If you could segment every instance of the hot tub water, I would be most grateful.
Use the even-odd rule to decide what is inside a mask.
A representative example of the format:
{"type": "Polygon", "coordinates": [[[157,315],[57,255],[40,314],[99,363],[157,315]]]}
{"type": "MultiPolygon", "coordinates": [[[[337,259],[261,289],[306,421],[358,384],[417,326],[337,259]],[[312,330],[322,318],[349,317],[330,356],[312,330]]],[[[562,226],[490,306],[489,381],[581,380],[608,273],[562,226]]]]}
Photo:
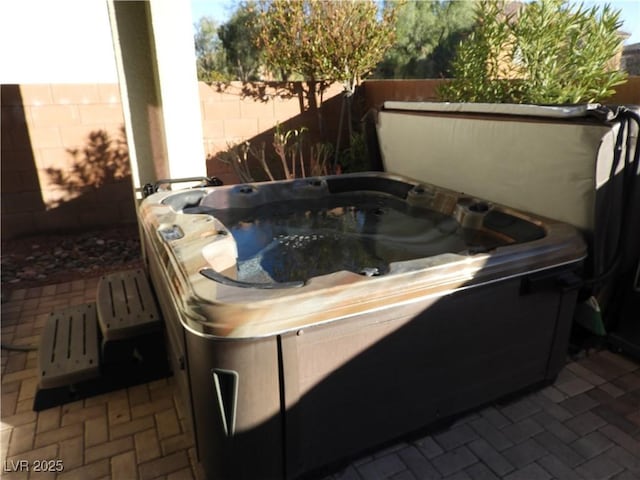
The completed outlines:
{"type": "Polygon", "coordinates": [[[390,263],[473,249],[488,250],[511,242],[505,238],[485,231],[464,229],[452,216],[417,207],[407,207],[406,203],[395,198],[386,196],[365,196],[344,194],[331,199],[268,203],[256,209],[238,209],[216,210],[212,209],[208,212],[225,224],[236,240],[238,251],[238,280],[248,282],[274,281],[279,282],[305,281],[313,277],[345,270],[370,276],[388,273],[390,263]]]}

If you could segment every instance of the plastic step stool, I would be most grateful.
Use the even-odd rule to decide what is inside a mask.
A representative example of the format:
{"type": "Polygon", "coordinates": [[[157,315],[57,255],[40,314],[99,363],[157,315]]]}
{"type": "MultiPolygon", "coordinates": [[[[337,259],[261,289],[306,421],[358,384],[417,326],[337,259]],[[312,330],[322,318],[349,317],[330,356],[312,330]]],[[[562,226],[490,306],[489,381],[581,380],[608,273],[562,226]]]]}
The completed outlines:
{"type": "Polygon", "coordinates": [[[93,302],[52,312],[47,320],[42,334],[38,360],[39,370],[39,386],[44,389],[65,386],[98,377],[100,373],[100,360],[96,313],[96,306],[93,302]]]}

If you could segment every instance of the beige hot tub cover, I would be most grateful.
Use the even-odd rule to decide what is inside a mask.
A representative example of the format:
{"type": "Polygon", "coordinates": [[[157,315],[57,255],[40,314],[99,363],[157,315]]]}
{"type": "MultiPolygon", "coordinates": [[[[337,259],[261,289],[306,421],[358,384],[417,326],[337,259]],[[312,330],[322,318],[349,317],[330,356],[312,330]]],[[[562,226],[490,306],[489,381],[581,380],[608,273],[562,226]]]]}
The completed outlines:
{"type": "Polygon", "coordinates": [[[388,101],[377,115],[377,130],[384,170],[487,199],[529,212],[567,222],[586,230],[593,229],[596,190],[607,182],[612,165],[614,145],[620,124],[596,118],[599,105],[549,107],[532,105],[408,102],[388,101]]]}

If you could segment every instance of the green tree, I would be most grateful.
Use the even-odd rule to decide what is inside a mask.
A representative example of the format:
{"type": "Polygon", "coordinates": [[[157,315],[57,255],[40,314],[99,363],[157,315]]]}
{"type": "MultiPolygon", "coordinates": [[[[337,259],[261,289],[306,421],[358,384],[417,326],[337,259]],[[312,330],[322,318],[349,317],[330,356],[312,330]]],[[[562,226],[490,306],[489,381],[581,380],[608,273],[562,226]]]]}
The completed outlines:
{"type": "Polygon", "coordinates": [[[218,35],[218,26],[215,20],[211,17],[202,17],[195,25],[196,31],[194,37],[198,80],[210,83],[217,81],[229,80],[229,76],[226,70],[225,59],[221,41],[218,35]]]}
{"type": "Polygon", "coordinates": [[[359,81],[370,72],[383,57],[386,50],[392,44],[394,36],[395,6],[389,6],[379,15],[377,3],[373,0],[352,1],[348,0],[324,1],[302,0],[263,0],[260,4],[258,45],[262,48],[266,64],[275,74],[286,80],[297,77],[303,79],[307,85],[306,95],[311,109],[317,107],[316,95],[321,93],[327,82],[343,81],[346,90],[352,92],[359,81]]]}
{"type": "Polygon", "coordinates": [[[235,77],[244,82],[252,81],[257,79],[260,66],[260,60],[261,52],[257,45],[258,26],[257,19],[258,14],[255,2],[241,3],[228,22],[219,27],[218,34],[225,55],[227,70],[233,73],[235,77]]]}
{"type": "Polygon", "coordinates": [[[508,12],[505,2],[497,0],[479,2],[477,12],[477,29],[461,44],[453,64],[455,79],[439,89],[441,99],[453,101],[531,103],[554,104],[590,102],[598,101],[613,94],[613,88],[626,80],[626,74],[612,66],[613,59],[620,50],[622,41],[618,31],[622,24],[619,18],[619,12],[606,5],[589,8],[570,5],[564,0],[541,0],[522,5],[519,10],[508,12]]]}
{"type": "Polygon", "coordinates": [[[456,48],[462,37],[469,33],[474,23],[475,1],[436,0],[422,1],[410,0],[399,7],[395,26],[396,40],[378,67],[376,76],[386,78],[435,78],[449,75],[450,63],[454,57],[456,48]]]}

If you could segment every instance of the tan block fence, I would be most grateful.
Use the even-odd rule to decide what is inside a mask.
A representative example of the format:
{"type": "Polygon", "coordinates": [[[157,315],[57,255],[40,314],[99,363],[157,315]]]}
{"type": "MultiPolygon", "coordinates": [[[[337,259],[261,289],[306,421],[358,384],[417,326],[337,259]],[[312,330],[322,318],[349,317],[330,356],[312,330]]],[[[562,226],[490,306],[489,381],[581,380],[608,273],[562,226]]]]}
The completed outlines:
{"type": "MultiPolygon", "coordinates": [[[[135,206],[118,85],[95,84],[67,85],[1,85],[1,199],[2,239],[37,233],[87,229],[135,222],[135,206]]],[[[284,130],[306,126],[312,130],[316,115],[308,113],[300,114],[299,97],[287,94],[283,86],[274,84],[265,88],[234,82],[223,86],[199,84],[204,145],[207,174],[219,176],[226,183],[237,183],[238,179],[231,168],[213,158],[217,153],[243,141],[270,144],[277,124],[284,130]]],[[[335,138],[340,105],[341,85],[333,85],[324,93],[327,136],[335,138]]]]}
{"type": "MultiPolygon", "coordinates": [[[[284,84],[273,83],[265,84],[245,84],[237,82],[221,85],[210,85],[200,82],[199,86],[202,120],[204,149],[207,160],[207,174],[217,176],[227,183],[237,183],[239,179],[230,167],[213,158],[217,153],[228,150],[231,146],[247,141],[256,148],[263,143],[268,147],[272,145],[274,131],[278,127],[283,131],[307,127],[313,140],[321,140],[317,127],[318,122],[315,113],[307,111],[301,113],[301,98],[291,94],[284,84]]],[[[324,139],[335,143],[340,109],[342,86],[334,83],[324,92],[321,110],[327,128],[323,135],[324,139]]]]}
{"type": "Polygon", "coordinates": [[[123,114],[117,85],[1,85],[1,194],[2,238],[10,238],[25,234],[96,227],[136,221],[128,155],[123,134],[123,114]]]}
{"type": "MultiPolygon", "coordinates": [[[[135,222],[135,207],[118,85],[109,84],[90,84],[70,85],[53,84],[49,85],[1,85],[1,236],[6,239],[28,234],[87,229],[135,222]]],[[[203,132],[203,141],[208,175],[216,175],[227,183],[236,183],[238,178],[230,167],[214,159],[217,153],[228,149],[231,145],[247,141],[256,147],[264,142],[269,149],[277,124],[284,131],[307,126],[313,139],[335,142],[338,132],[342,87],[335,83],[324,94],[322,113],[326,131],[318,132],[316,115],[308,110],[301,114],[300,99],[288,93],[282,84],[245,84],[233,82],[228,85],[199,85],[203,132]]],[[[380,104],[385,100],[436,100],[435,90],[440,80],[365,81],[358,97],[359,113],[380,104]]],[[[640,77],[633,77],[620,88],[610,103],[627,103],[640,104],[640,77]]]]}

